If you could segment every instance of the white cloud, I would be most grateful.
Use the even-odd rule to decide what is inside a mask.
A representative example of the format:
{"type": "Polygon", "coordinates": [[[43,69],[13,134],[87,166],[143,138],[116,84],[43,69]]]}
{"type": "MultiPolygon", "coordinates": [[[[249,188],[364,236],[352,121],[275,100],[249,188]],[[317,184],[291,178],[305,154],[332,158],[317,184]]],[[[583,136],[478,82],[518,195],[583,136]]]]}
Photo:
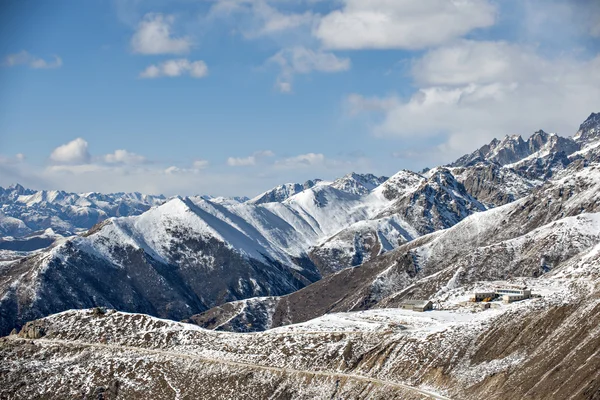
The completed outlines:
{"type": "Polygon", "coordinates": [[[0,154],[0,164],[11,165],[13,165],[21,163],[25,161],[25,155],[21,153],[17,153],[14,157],[9,156],[5,156],[0,154]]]}
{"type": "Polygon", "coordinates": [[[129,152],[127,150],[119,149],[120,150],[115,150],[115,152],[111,154],[107,154],[102,157],[103,161],[110,164],[130,164],[132,165],[146,163],[146,158],[142,156],[135,153],[129,152]]]}
{"type": "Polygon", "coordinates": [[[276,64],[280,66],[281,70],[276,83],[276,87],[283,93],[288,93],[292,91],[292,82],[294,74],[307,74],[314,71],[332,73],[346,71],[350,69],[351,63],[349,58],[341,58],[332,53],[317,51],[303,47],[294,47],[281,50],[267,61],[276,64]]]}
{"type": "Polygon", "coordinates": [[[268,157],[272,157],[276,154],[269,150],[265,150],[263,151],[259,151],[252,154],[251,156],[238,158],[234,157],[229,157],[227,160],[227,164],[232,167],[253,166],[257,164],[260,160],[268,157]]]}
{"type": "Polygon", "coordinates": [[[164,170],[164,173],[169,175],[178,174],[197,174],[208,167],[210,165],[209,161],[205,160],[196,160],[192,163],[191,168],[172,166],[169,167],[164,170]]]}
{"type": "Polygon", "coordinates": [[[235,167],[248,166],[252,166],[256,164],[256,159],[253,155],[248,157],[242,158],[229,157],[227,160],[227,164],[230,166],[235,167]]]}
{"type": "Polygon", "coordinates": [[[68,143],[60,146],[53,150],[50,156],[51,161],[56,164],[64,164],[75,165],[86,164],[90,162],[91,158],[88,148],[88,142],[81,138],[78,138],[68,143]]]}
{"type": "Polygon", "coordinates": [[[185,172],[185,170],[175,166],[171,166],[167,168],[166,168],[164,172],[167,174],[175,174],[185,172]]]}
{"type": "Polygon", "coordinates": [[[499,82],[505,82],[528,81],[536,78],[539,68],[536,64],[542,61],[536,54],[536,48],[528,48],[504,42],[463,41],[453,45],[440,48],[429,52],[413,65],[412,74],[418,84],[428,86],[458,86],[472,84],[489,84],[499,82]]]}
{"type": "Polygon", "coordinates": [[[36,57],[26,51],[22,51],[18,53],[12,54],[7,56],[4,61],[4,65],[8,66],[27,65],[32,68],[37,69],[44,69],[57,68],[62,66],[62,59],[57,56],[53,56],[53,60],[48,61],[41,58],[36,57]]]}
{"type": "Polygon", "coordinates": [[[496,8],[487,0],[371,0],[342,0],[343,8],[332,12],[321,19],[313,33],[320,40],[326,48],[337,49],[419,49],[441,44],[463,36],[474,29],[491,26],[495,23],[496,8]]]}
{"type": "Polygon", "coordinates": [[[171,60],[168,60],[158,65],[151,65],[139,74],[140,78],[176,77],[187,75],[194,78],[201,78],[208,75],[208,68],[204,61],[190,61],[186,59],[175,59],[171,60]]]}
{"type": "Polygon", "coordinates": [[[200,170],[208,167],[210,163],[206,160],[195,160],[192,165],[194,169],[200,170]]]}
{"type": "Polygon", "coordinates": [[[276,166],[284,168],[295,168],[310,167],[319,166],[325,164],[326,159],[324,155],[319,153],[309,153],[300,155],[283,159],[276,162],[276,166]]]}
{"type": "Polygon", "coordinates": [[[213,17],[222,17],[235,15],[237,28],[241,31],[242,35],[247,38],[254,38],[267,35],[279,34],[283,32],[311,25],[315,22],[318,16],[312,12],[308,11],[301,13],[287,13],[281,12],[264,0],[220,0],[215,3],[211,10],[210,15],[213,17]]]}
{"type": "Polygon", "coordinates": [[[447,48],[432,50],[415,63],[412,73],[420,87],[409,99],[394,96],[366,98],[356,94],[348,98],[351,110],[373,111],[378,105],[383,118],[373,131],[378,135],[397,136],[416,141],[423,137],[434,136],[446,140],[438,149],[443,152],[443,163],[460,154],[473,151],[474,147],[497,137],[515,133],[527,135],[540,128],[570,136],[579,124],[600,102],[600,55],[588,60],[581,60],[574,57],[564,57],[560,59],[546,59],[529,47],[501,42],[463,42],[447,48]]]}
{"type": "Polygon", "coordinates": [[[131,40],[131,45],[132,49],[135,53],[146,54],[180,54],[189,52],[192,45],[191,40],[187,37],[172,37],[171,27],[174,21],[174,16],[158,14],[146,14],[143,20],[139,23],[138,27],[131,40]]]}

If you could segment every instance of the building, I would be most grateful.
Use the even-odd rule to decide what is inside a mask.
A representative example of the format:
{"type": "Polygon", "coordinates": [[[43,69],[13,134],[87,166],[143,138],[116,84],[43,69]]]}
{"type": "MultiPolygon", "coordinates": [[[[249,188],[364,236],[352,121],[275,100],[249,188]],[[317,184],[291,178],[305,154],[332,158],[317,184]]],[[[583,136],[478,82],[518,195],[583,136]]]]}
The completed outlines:
{"type": "Polygon", "coordinates": [[[470,301],[474,302],[489,301],[494,299],[499,296],[494,292],[475,292],[471,297],[470,301]]]}
{"type": "Polygon", "coordinates": [[[531,290],[527,289],[526,287],[518,286],[507,286],[505,287],[500,287],[496,288],[495,293],[501,296],[507,295],[512,296],[524,296],[522,297],[527,298],[531,297],[531,290]]]}
{"type": "Polygon", "coordinates": [[[427,300],[405,300],[400,304],[400,308],[415,311],[422,312],[426,311],[433,310],[433,304],[431,301],[427,300]]]}
{"type": "Polygon", "coordinates": [[[489,301],[501,297],[504,303],[511,303],[517,301],[523,300],[532,297],[531,290],[523,286],[506,286],[502,287],[497,287],[494,292],[476,292],[471,296],[470,300],[474,302],[489,301]]]}

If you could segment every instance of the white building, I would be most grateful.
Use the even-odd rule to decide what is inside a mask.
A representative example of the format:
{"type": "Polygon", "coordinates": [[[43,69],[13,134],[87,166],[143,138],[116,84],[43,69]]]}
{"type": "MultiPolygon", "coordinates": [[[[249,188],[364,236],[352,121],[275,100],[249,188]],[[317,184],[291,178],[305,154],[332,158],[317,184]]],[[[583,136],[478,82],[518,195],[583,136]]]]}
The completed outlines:
{"type": "Polygon", "coordinates": [[[471,302],[478,302],[483,301],[487,299],[493,299],[501,297],[504,303],[510,303],[530,298],[531,296],[531,290],[523,286],[504,286],[502,287],[496,287],[494,292],[475,292],[471,297],[471,302]]]}

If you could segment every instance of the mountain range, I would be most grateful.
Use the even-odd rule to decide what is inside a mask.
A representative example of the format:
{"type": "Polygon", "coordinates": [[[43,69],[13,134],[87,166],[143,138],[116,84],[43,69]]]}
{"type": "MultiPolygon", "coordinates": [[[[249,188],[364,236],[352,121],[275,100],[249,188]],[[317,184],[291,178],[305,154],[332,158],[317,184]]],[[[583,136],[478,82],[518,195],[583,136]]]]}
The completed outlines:
{"type": "MultiPolygon", "coordinates": [[[[600,363],[592,355],[600,351],[597,332],[600,296],[600,114],[591,114],[572,138],[537,131],[526,140],[515,134],[492,142],[450,164],[419,173],[403,170],[388,178],[353,173],[331,182],[314,179],[302,184],[284,184],[253,198],[222,199],[204,196],[167,198],[123,193],[112,195],[36,192],[16,186],[0,190],[1,207],[0,224],[5,243],[50,237],[52,246],[33,250],[15,247],[3,250],[0,265],[0,333],[7,334],[16,327],[26,339],[34,331],[46,334],[46,350],[27,349],[23,343],[10,339],[0,351],[12,366],[3,380],[7,391],[22,385],[21,375],[31,376],[30,367],[17,361],[50,358],[50,368],[39,377],[52,380],[62,362],[88,372],[103,367],[92,361],[72,362],[90,353],[103,357],[114,351],[125,352],[118,369],[109,373],[121,388],[97,376],[86,390],[116,390],[134,397],[142,394],[134,382],[159,374],[175,393],[192,393],[185,385],[193,375],[205,384],[218,382],[222,390],[235,390],[235,381],[293,398],[385,398],[385,385],[401,398],[446,398],[592,398],[600,392],[600,363]],[[500,284],[527,285],[540,295],[533,300],[484,311],[464,305],[470,292],[500,284]],[[419,318],[398,308],[408,299],[430,299],[439,311],[419,318]],[[152,365],[137,371],[132,360],[146,354],[152,365]],[[51,350],[66,347],[70,355],[66,362],[51,350]],[[199,371],[184,361],[197,360],[207,367],[199,371]],[[110,336],[114,347],[81,344],[104,342],[110,336]],[[117,311],[65,311],[101,307],[117,311]],[[185,324],[155,319],[185,320],[185,324]],[[230,332],[251,332],[247,337],[230,332]]],[[[82,383],[86,376],[76,374],[74,379],[82,383]]]]}

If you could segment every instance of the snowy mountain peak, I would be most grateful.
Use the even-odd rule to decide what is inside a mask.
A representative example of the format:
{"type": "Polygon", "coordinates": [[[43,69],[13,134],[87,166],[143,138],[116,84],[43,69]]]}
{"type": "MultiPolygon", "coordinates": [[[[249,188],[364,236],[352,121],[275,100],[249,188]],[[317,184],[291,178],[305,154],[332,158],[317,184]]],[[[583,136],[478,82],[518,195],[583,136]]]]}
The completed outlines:
{"type": "Polygon", "coordinates": [[[520,135],[505,136],[502,140],[495,139],[474,152],[466,155],[460,158],[449,166],[454,167],[469,167],[481,162],[489,162],[504,166],[515,164],[530,158],[540,158],[552,153],[558,153],[563,152],[567,155],[572,153],[580,149],[580,145],[574,139],[562,137],[554,133],[548,133],[542,130],[538,130],[525,141],[520,135]]]}
{"type": "Polygon", "coordinates": [[[407,170],[402,170],[397,173],[388,179],[373,191],[374,194],[379,194],[388,200],[392,200],[398,198],[406,193],[415,191],[418,187],[424,183],[426,179],[422,176],[414,172],[407,170]]]}
{"type": "Polygon", "coordinates": [[[386,181],[389,178],[384,176],[378,177],[372,174],[358,174],[353,172],[335,180],[331,186],[339,190],[354,194],[365,195],[369,193],[374,189],[386,181]]]}
{"type": "Polygon", "coordinates": [[[586,145],[596,141],[600,140],[600,113],[592,113],[580,126],[578,132],[574,135],[573,139],[582,145],[586,145]]]}
{"type": "Polygon", "coordinates": [[[320,179],[315,179],[311,180],[307,180],[304,184],[294,183],[288,183],[280,185],[261,194],[252,199],[248,200],[248,203],[253,204],[260,204],[278,202],[282,202],[294,195],[313,187],[323,181],[320,179]]]}

